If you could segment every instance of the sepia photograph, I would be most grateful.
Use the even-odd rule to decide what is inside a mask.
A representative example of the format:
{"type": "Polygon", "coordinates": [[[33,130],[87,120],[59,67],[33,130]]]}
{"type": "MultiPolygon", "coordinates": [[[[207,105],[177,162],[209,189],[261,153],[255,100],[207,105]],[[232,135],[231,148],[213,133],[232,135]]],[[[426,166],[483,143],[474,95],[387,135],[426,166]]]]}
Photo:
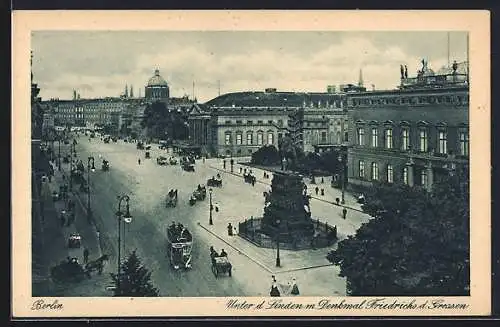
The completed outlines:
{"type": "MultiPolygon", "coordinates": [[[[384,29],[351,29],[338,24],[333,29],[247,28],[240,29],[169,28],[90,28],[35,28],[22,38],[28,42],[22,78],[32,85],[22,96],[30,99],[30,106],[13,109],[24,111],[23,139],[28,172],[21,188],[31,199],[25,216],[12,216],[25,235],[26,262],[25,298],[22,311],[32,315],[61,314],[67,301],[91,301],[103,310],[108,300],[144,298],[150,303],[161,299],[194,301],[190,312],[200,312],[195,299],[215,300],[215,308],[230,314],[292,314],[302,310],[328,315],[344,310],[350,315],[365,312],[386,315],[392,310],[469,314],[475,286],[490,292],[490,287],[479,286],[490,271],[472,272],[475,267],[488,267],[477,254],[489,246],[489,224],[488,207],[479,215],[470,200],[489,195],[489,184],[477,185],[490,165],[473,164],[472,155],[489,159],[489,143],[474,151],[472,139],[490,140],[486,127],[473,122],[471,110],[483,106],[482,121],[489,122],[484,94],[473,99],[471,88],[490,88],[474,75],[474,36],[467,28],[416,28],[384,29]]],[[[14,238],[13,257],[19,252],[14,238]]]]}

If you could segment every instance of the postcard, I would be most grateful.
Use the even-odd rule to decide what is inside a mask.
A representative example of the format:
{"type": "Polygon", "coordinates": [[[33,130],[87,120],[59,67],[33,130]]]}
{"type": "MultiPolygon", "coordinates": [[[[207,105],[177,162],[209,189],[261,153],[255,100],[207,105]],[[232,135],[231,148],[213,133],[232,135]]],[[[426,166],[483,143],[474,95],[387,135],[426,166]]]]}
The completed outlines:
{"type": "Polygon", "coordinates": [[[442,11],[13,11],[12,204],[12,315],[16,318],[55,317],[324,316],[434,316],[487,315],[491,312],[490,213],[490,24],[488,11],[442,11]]]}

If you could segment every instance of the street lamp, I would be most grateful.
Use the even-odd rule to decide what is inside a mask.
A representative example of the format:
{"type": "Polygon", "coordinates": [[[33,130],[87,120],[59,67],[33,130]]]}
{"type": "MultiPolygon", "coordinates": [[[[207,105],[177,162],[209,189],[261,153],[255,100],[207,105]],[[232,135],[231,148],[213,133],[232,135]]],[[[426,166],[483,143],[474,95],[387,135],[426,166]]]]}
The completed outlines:
{"type": "Polygon", "coordinates": [[[117,196],[118,202],[118,210],[116,213],[118,224],[118,246],[117,269],[117,289],[120,290],[120,282],[121,250],[121,222],[122,218],[125,222],[129,223],[133,220],[129,210],[129,201],[130,199],[128,195],[117,196]],[[124,214],[121,210],[121,204],[125,199],[126,205],[126,210],[124,214]]]}
{"type": "Polygon", "coordinates": [[[95,170],[95,164],[94,157],[90,156],[89,158],[88,156],[87,175],[88,175],[87,182],[87,192],[88,196],[87,207],[87,212],[88,222],[90,223],[92,215],[91,211],[90,194],[90,171],[94,172],[95,170]]]}
{"type": "Polygon", "coordinates": [[[212,192],[213,192],[212,188],[209,188],[209,206],[210,204],[209,211],[209,225],[213,225],[212,213],[213,209],[212,198],[212,192]]]}
{"type": "Polygon", "coordinates": [[[280,219],[278,219],[276,220],[277,226],[277,234],[276,232],[277,248],[276,265],[276,267],[280,267],[281,266],[280,261],[279,242],[280,230],[280,219]]]}

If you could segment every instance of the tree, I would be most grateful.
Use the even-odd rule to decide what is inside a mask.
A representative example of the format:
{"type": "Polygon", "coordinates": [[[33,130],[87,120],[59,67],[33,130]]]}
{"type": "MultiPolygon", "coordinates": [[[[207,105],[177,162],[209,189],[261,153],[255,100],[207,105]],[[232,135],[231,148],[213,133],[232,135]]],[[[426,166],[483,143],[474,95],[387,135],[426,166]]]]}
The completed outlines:
{"type": "Polygon", "coordinates": [[[119,277],[115,274],[111,273],[112,280],[115,286],[114,296],[139,297],[155,297],[159,296],[159,292],[157,288],[154,287],[150,279],[151,275],[150,271],[142,265],[140,260],[135,251],[133,251],[125,262],[121,266],[121,271],[119,277]]]}
{"type": "Polygon", "coordinates": [[[174,139],[186,139],[188,136],[188,131],[187,116],[182,111],[169,109],[165,103],[161,102],[153,102],[146,107],[144,111],[144,118],[140,125],[144,128],[147,128],[147,132],[148,136],[153,138],[164,139],[167,135],[174,139]]]}
{"type": "Polygon", "coordinates": [[[339,243],[337,250],[330,252],[327,259],[340,266],[340,276],[347,278],[347,292],[352,295],[373,296],[410,295],[414,296],[469,295],[469,185],[467,173],[461,172],[435,184],[431,193],[417,187],[381,184],[375,185],[366,193],[366,204],[362,209],[374,217],[360,228],[354,236],[350,236],[339,243]]]}
{"type": "Polygon", "coordinates": [[[278,151],[275,146],[271,145],[264,145],[255,152],[252,155],[251,163],[265,166],[276,165],[280,163],[280,157],[278,151]]]}

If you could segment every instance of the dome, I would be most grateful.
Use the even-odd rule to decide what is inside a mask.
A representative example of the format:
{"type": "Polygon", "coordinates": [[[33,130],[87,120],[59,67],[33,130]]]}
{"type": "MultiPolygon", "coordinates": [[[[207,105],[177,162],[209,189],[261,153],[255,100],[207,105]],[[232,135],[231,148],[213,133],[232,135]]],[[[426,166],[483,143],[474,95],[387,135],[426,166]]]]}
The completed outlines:
{"type": "Polygon", "coordinates": [[[148,81],[147,86],[168,86],[167,82],[160,76],[159,71],[160,70],[156,69],[153,77],[151,77],[148,81]]]}

